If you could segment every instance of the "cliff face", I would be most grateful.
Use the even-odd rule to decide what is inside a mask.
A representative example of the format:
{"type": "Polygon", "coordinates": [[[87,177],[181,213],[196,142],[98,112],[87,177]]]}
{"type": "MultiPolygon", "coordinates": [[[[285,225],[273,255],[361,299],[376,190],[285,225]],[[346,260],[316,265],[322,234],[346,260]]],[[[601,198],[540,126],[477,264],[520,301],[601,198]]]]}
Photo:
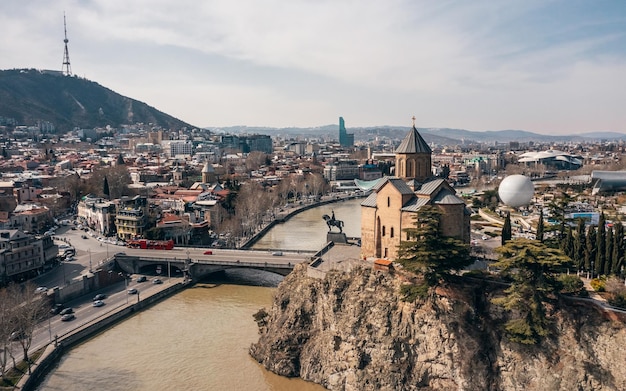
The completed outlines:
{"type": "Polygon", "coordinates": [[[570,304],[553,314],[556,338],[542,342],[539,346],[526,346],[510,342],[503,336],[500,325],[507,315],[489,303],[489,296],[480,285],[438,289],[436,294],[424,300],[413,303],[401,302],[399,295],[400,279],[386,273],[369,269],[356,270],[349,274],[330,274],[323,280],[306,277],[306,265],[301,265],[280,284],[268,316],[260,322],[260,339],[250,350],[251,355],[271,371],[284,376],[298,376],[333,390],[550,390],[626,390],[626,330],[622,322],[605,319],[601,313],[585,305],[570,304]]]}

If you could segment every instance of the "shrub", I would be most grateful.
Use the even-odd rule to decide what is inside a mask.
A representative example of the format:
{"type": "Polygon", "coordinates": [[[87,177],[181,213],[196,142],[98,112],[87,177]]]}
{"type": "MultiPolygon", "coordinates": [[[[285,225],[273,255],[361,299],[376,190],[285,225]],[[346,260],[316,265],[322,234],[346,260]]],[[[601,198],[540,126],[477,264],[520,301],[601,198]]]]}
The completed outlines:
{"type": "Polygon", "coordinates": [[[597,292],[604,292],[606,288],[605,289],[606,283],[604,279],[605,278],[595,278],[591,280],[590,284],[593,289],[597,292]]]}
{"type": "Polygon", "coordinates": [[[406,302],[412,303],[417,299],[423,299],[427,297],[429,288],[428,284],[424,282],[424,283],[412,285],[403,285],[401,288],[402,300],[406,302]]]}
{"type": "Polygon", "coordinates": [[[561,285],[560,293],[570,295],[580,296],[583,291],[585,291],[583,282],[578,276],[574,274],[570,275],[562,274],[558,279],[561,285]]]}
{"type": "Polygon", "coordinates": [[[622,293],[617,293],[610,296],[607,300],[609,304],[615,307],[626,308],[626,292],[620,292],[622,293]]]}

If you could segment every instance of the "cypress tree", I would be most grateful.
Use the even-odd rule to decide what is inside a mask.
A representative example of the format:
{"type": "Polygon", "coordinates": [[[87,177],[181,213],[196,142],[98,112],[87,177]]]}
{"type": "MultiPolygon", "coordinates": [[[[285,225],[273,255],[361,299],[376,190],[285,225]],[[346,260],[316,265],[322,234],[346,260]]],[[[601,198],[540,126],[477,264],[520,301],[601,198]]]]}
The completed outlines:
{"type": "Polygon", "coordinates": [[[108,180],[106,176],[104,178],[103,190],[103,194],[107,196],[107,198],[110,197],[110,193],[108,180]]]}
{"type": "Polygon", "coordinates": [[[603,273],[604,268],[606,260],[606,235],[605,218],[604,213],[601,213],[597,229],[596,242],[596,249],[595,270],[595,274],[599,275],[603,273]]]}
{"type": "Polygon", "coordinates": [[[625,246],[624,237],[624,226],[619,220],[615,225],[614,240],[613,251],[612,274],[621,275],[622,270],[621,269],[624,262],[624,244],[625,246]]]}
{"type": "Polygon", "coordinates": [[[591,271],[592,264],[595,260],[596,254],[596,226],[590,226],[587,233],[585,251],[585,270],[591,271]]]}
{"type": "Polygon", "coordinates": [[[510,213],[511,212],[507,212],[502,230],[501,237],[501,244],[503,245],[512,238],[512,231],[510,213]]]}
{"type": "Polygon", "coordinates": [[[544,221],[543,208],[540,212],[536,230],[536,240],[543,242],[544,240],[544,221]]]}
{"type": "Polygon", "coordinates": [[[603,270],[603,274],[608,276],[612,273],[613,255],[614,238],[613,228],[609,227],[607,231],[606,244],[606,252],[605,259],[606,259],[603,270]]]}
{"type": "Polygon", "coordinates": [[[572,230],[571,228],[567,229],[565,239],[561,241],[561,248],[564,254],[570,258],[571,259],[575,258],[574,257],[574,240],[572,230]]]}
{"type": "Polygon", "coordinates": [[[578,219],[578,223],[575,236],[574,243],[574,257],[573,259],[576,266],[577,270],[583,270],[584,266],[585,252],[586,239],[585,230],[585,221],[582,219],[578,219]]]}

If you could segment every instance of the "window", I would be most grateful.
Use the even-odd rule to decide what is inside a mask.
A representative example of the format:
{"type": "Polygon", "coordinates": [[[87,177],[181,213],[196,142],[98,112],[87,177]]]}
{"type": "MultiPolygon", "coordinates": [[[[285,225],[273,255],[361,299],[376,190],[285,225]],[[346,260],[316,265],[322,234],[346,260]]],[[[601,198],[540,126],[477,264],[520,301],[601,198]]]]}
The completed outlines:
{"type": "Polygon", "coordinates": [[[387,197],[387,207],[390,207],[390,197],[387,197]]]}
{"type": "Polygon", "coordinates": [[[394,229],[392,226],[390,229],[390,237],[393,238],[394,236],[394,229]]]}
{"type": "Polygon", "coordinates": [[[385,236],[386,232],[386,227],[384,226],[382,226],[382,236],[385,236]]]}

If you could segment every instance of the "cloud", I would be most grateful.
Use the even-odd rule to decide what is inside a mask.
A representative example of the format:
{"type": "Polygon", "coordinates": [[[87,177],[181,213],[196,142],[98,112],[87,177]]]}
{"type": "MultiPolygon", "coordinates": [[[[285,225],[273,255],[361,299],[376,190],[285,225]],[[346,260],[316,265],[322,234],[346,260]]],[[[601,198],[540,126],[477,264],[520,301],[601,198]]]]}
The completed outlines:
{"type": "Polygon", "coordinates": [[[70,52],[74,71],[128,96],[139,99],[195,124],[320,125],[343,115],[352,126],[401,123],[414,114],[433,126],[452,126],[478,129],[542,127],[583,130],[593,126],[593,116],[600,127],[624,130],[624,114],[614,113],[613,99],[624,101],[625,7],[621,1],[606,1],[602,7],[586,2],[532,0],[505,2],[488,1],[340,0],[214,0],[206,3],[193,0],[68,0],[51,3],[41,0],[24,3],[11,0],[0,3],[0,25],[5,38],[0,59],[0,68],[25,67],[60,68],[62,57],[62,12],[67,11],[70,52]]]}

